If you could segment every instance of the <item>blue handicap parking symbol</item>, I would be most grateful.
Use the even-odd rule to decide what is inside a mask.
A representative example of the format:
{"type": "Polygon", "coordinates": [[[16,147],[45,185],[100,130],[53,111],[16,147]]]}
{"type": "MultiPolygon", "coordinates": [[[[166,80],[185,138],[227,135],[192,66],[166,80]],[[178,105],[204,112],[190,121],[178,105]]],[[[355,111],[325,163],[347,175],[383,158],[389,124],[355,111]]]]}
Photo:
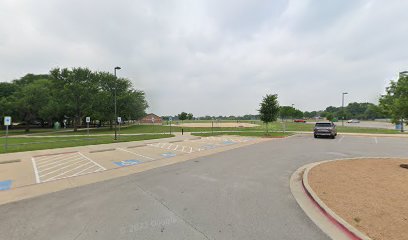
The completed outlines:
{"type": "Polygon", "coordinates": [[[8,190],[10,189],[12,184],[12,180],[7,180],[5,181],[0,181],[0,191],[8,190]]]}
{"type": "Polygon", "coordinates": [[[113,163],[120,167],[135,165],[141,163],[141,161],[137,160],[123,160],[125,161],[115,162],[113,163]]]}
{"type": "Polygon", "coordinates": [[[160,155],[166,158],[170,158],[176,156],[176,154],[171,152],[167,152],[160,155]]]}

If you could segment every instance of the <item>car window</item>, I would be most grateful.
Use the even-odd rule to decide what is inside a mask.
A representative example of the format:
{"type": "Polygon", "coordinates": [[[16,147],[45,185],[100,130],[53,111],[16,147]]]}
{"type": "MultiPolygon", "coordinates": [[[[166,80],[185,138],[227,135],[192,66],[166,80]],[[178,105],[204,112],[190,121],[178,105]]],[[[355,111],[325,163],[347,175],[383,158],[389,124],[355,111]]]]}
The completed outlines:
{"type": "Polygon", "coordinates": [[[332,124],[330,123],[316,123],[316,125],[314,126],[319,127],[332,127],[332,124]]]}

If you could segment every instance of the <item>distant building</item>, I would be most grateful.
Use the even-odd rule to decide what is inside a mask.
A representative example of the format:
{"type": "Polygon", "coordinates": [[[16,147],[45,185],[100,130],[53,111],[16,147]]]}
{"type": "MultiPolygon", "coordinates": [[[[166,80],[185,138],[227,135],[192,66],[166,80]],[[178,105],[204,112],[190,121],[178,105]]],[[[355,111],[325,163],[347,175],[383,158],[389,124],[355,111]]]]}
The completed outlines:
{"type": "Polygon", "coordinates": [[[162,118],[152,113],[148,114],[139,121],[141,125],[142,124],[162,124],[162,118]]]}

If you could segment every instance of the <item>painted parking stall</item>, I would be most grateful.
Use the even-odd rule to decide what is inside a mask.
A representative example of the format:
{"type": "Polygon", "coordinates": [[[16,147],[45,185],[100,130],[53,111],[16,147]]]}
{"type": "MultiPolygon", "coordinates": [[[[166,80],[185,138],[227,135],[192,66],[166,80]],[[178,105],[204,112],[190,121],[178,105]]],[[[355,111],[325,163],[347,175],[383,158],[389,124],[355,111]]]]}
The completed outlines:
{"type": "Polygon", "coordinates": [[[48,155],[44,155],[36,156],[32,157],[32,161],[36,179],[36,182],[39,183],[51,181],[65,178],[78,176],[86,174],[107,170],[99,164],[83,154],[79,152],[70,152],[66,153],[48,155]]]}
{"type": "Polygon", "coordinates": [[[177,162],[179,158],[184,159],[202,155],[208,153],[222,151],[223,148],[238,147],[242,144],[252,141],[259,141],[259,138],[250,138],[230,136],[215,136],[190,139],[175,139],[172,141],[162,141],[142,143],[127,143],[91,148],[82,147],[71,150],[66,149],[45,151],[36,154],[16,157],[17,154],[11,154],[7,159],[10,163],[0,165],[0,191],[6,191],[21,187],[38,183],[43,183],[77,177],[84,175],[129,167],[136,167],[157,161],[170,162],[177,162]]]}
{"type": "Polygon", "coordinates": [[[190,146],[185,144],[179,143],[158,143],[154,144],[149,144],[148,146],[162,149],[184,153],[191,153],[203,150],[203,149],[195,147],[190,146]]]}

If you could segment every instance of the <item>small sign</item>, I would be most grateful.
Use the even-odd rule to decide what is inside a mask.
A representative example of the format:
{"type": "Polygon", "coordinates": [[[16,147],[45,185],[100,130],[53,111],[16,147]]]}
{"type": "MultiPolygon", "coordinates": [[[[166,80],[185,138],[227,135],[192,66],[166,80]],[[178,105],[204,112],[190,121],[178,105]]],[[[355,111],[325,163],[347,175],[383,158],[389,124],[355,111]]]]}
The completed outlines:
{"type": "Polygon", "coordinates": [[[11,188],[12,184],[12,180],[7,180],[5,181],[0,181],[0,191],[9,190],[11,188]]]}
{"type": "Polygon", "coordinates": [[[90,121],[90,117],[86,117],[86,123],[90,123],[91,119],[90,121]]]}
{"type": "Polygon", "coordinates": [[[121,117],[117,117],[117,122],[121,123],[122,121],[121,117]]]}
{"type": "Polygon", "coordinates": [[[152,123],[154,123],[155,119],[153,116],[151,119],[152,123]]]}
{"type": "Polygon", "coordinates": [[[4,119],[4,125],[6,126],[10,126],[11,124],[12,119],[11,118],[10,116],[5,116],[4,119]]]}
{"type": "Polygon", "coordinates": [[[169,117],[169,121],[172,121],[172,117],[169,117]]]}
{"type": "Polygon", "coordinates": [[[113,163],[120,167],[130,166],[135,165],[141,163],[141,161],[137,160],[123,160],[125,161],[115,162],[113,163]]]}

